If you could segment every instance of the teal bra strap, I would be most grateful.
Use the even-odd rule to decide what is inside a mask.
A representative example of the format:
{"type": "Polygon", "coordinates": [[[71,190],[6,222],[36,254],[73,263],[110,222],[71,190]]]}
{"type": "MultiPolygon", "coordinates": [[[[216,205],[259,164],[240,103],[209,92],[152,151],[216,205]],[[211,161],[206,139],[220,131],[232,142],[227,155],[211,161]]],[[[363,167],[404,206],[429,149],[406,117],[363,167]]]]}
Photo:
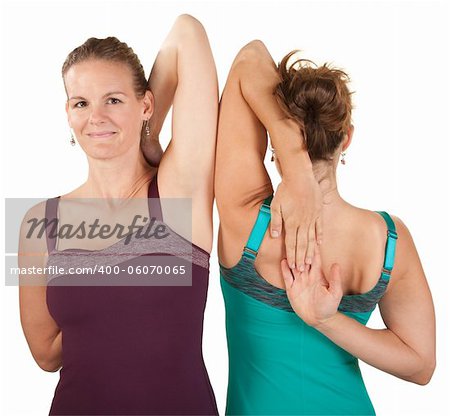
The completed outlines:
{"type": "Polygon", "coordinates": [[[394,265],[396,246],[396,241],[398,237],[396,232],[396,228],[394,223],[391,217],[386,212],[382,211],[377,211],[384,219],[386,223],[388,228],[384,262],[382,273],[382,277],[385,281],[390,279],[390,275],[394,265]]]}
{"type": "Polygon", "coordinates": [[[246,246],[244,247],[243,256],[253,260],[255,259],[271,219],[270,209],[270,205],[274,195],[272,195],[265,199],[260,208],[257,218],[247,242],[246,246]]]}

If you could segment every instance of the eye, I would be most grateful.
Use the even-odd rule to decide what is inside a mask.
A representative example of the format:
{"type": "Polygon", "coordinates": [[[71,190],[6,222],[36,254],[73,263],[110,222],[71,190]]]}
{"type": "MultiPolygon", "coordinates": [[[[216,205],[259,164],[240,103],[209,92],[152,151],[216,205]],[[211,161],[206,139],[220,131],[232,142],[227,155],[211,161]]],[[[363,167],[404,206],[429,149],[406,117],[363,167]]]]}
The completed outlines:
{"type": "Polygon", "coordinates": [[[110,97],[112,98],[109,98],[107,102],[111,104],[115,104],[122,103],[122,101],[116,98],[110,97]]]}
{"type": "Polygon", "coordinates": [[[73,107],[76,108],[82,108],[86,106],[87,105],[86,101],[82,101],[75,103],[73,107]]]}

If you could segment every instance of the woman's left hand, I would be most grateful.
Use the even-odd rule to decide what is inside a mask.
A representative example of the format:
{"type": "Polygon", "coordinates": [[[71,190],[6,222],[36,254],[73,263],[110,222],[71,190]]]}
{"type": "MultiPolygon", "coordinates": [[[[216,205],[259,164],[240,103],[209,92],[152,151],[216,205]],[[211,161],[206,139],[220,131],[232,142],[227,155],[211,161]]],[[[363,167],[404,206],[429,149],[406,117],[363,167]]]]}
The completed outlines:
{"type": "Polygon", "coordinates": [[[337,310],[343,294],[339,265],[333,264],[330,271],[328,280],[323,273],[319,250],[316,244],[315,252],[311,268],[306,268],[304,272],[300,272],[290,269],[285,258],[281,263],[282,272],[286,288],[287,295],[291,305],[298,316],[307,324],[313,327],[319,326],[337,314],[337,310]]]}

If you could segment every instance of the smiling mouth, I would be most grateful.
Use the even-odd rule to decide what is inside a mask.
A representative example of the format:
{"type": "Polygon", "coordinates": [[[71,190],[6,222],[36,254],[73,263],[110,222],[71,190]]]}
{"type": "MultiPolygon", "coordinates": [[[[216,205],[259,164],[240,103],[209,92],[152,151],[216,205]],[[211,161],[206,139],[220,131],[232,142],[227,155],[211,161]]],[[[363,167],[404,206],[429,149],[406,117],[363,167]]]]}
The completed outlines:
{"type": "Polygon", "coordinates": [[[89,133],[87,135],[91,138],[95,139],[99,139],[108,138],[116,134],[116,132],[112,131],[107,131],[103,132],[89,133]]]}

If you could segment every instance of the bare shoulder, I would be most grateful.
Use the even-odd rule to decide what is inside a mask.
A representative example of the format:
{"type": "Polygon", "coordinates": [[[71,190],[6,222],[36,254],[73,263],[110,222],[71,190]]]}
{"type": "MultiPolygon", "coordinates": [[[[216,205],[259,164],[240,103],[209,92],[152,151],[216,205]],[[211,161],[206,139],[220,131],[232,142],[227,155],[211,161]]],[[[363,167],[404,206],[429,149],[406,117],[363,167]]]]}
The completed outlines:
{"type": "MultiPolygon", "coordinates": [[[[394,224],[397,237],[395,241],[395,252],[393,268],[391,272],[391,278],[387,289],[387,293],[393,293],[397,292],[397,288],[403,287],[405,282],[409,285],[422,285],[426,280],[422,265],[411,234],[408,228],[402,219],[395,215],[388,213],[394,224]]],[[[376,258],[378,264],[385,255],[388,233],[388,225],[382,215],[375,211],[353,207],[348,211],[351,216],[353,246],[364,259],[376,258]]]]}
{"type": "Polygon", "coordinates": [[[351,233],[353,241],[358,243],[361,248],[365,247],[369,250],[373,249],[373,247],[377,247],[386,240],[387,232],[388,227],[383,217],[375,211],[357,207],[349,204],[346,210],[342,210],[342,214],[333,215],[333,220],[338,216],[337,220],[342,222],[341,228],[351,233]]]}
{"type": "Polygon", "coordinates": [[[402,236],[405,237],[412,239],[412,237],[405,223],[399,217],[394,215],[390,215],[396,227],[397,234],[402,236]]]}
{"type": "Polygon", "coordinates": [[[20,230],[20,240],[21,244],[25,243],[25,242],[30,240],[30,238],[33,234],[32,231],[36,224],[43,222],[45,220],[46,214],[47,200],[45,200],[37,203],[29,208],[25,214],[22,220],[20,230]]]}
{"type": "MultiPolygon", "coordinates": [[[[417,255],[412,237],[406,225],[398,216],[387,213],[392,220],[394,224],[397,237],[396,244],[395,267],[397,271],[401,270],[412,258],[417,255]]],[[[370,235],[375,235],[386,240],[387,237],[388,225],[385,219],[377,212],[364,209],[356,208],[356,210],[361,217],[360,221],[360,225],[364,224],[365,234],[370,235]]]]}

